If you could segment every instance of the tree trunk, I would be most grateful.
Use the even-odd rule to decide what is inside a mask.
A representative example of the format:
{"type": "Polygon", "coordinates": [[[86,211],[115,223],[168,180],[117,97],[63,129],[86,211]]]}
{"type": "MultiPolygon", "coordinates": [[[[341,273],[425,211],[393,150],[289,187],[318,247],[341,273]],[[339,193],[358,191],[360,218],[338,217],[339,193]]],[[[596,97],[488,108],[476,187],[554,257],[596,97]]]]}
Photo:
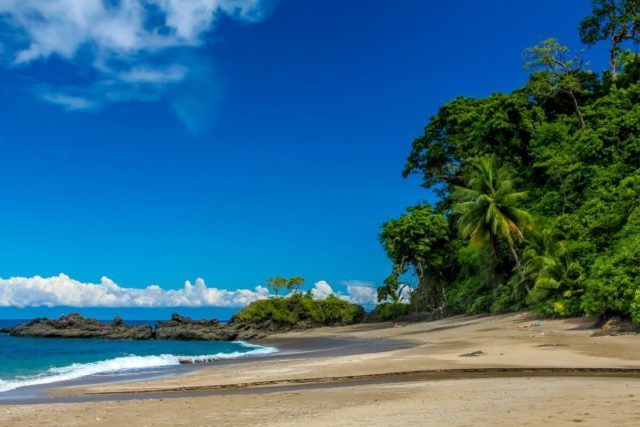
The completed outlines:
{"type": "Polygon", "coordinates": [[[492,233],[491,235],[490,233],[490,238],[489,245],[490,255],[495,255],[497,251],[497,239],[496,235],[492,233]]]}
{"type": "Polygon", "coordinates": [[[525,276],[518,256],[517,253],[512,245],[508,245],[514,259],[516,263],[516,268],[522,279],[524,280],[525,276]]]}
{"type": "Polygon", "coordinates": [[[559,173],[558,172],[558,176],[561,183],[561,186],[563,194],[563,203],[562,214],[564,215],[566,210],[567,202],[566,187],[566,183],[561,174],[559,173]]]}
{"type": "Polygon", "coordinates": [[[609,57],[611,72],[611,78],[614,83],[617,79],[617,57],[616,59],[617,44],[618,44],[616,35],[614,33],[612,36],[610,52],[609,51],[610,59],[609,57]]]}
{"type": "Polygon", "coordinates": [[[585,121],[578,103],[574,93],[573,91],[568,91],[570,97],[571,97],[574,107],[576,114],[581,130],[585,130],[585,121]]]}

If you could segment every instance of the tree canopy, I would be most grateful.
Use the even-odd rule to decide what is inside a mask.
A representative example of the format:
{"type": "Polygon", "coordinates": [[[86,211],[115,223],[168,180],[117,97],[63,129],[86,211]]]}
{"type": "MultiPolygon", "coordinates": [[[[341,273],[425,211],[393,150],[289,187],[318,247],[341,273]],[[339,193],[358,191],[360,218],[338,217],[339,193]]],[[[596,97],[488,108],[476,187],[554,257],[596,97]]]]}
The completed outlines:
{"type": "Polygon", "coordinates": [[[427,304],[433,307],[437,306],[441,298],[441,277],[438,277],[446,256],[443,252],[449,239],[449,223],[443,214],[435,213],[433,208],[428,202],[407,208],[406,212],[400,218],[391,220],[384,224],[380,237],[381,242],[387,254],[393,263],[392,273],[385,281],[384,286],[379,289],[378,298],[382,303],[388,299],[395,303],[399,302],[402,291],[406,284],[401,283],[401,278],[410,270],[422,286],[427,304]]]}
{"type": "Polygon", "coordinates": [[[606,39],[610,42],[610,69],[599,75],[588,70],[579,55],[550,38],[525,51],[525,60],[532,73],[526,85],[509,93],[496,93],[484,98],[459,97],[443,105],[427,122],[423,134],[413,141],[402,175],[421,174],[423,186],[440,196],[435,206],[420,203],[383,225],[380,238],[391,263],[391,274],[379,292],[380,301],[393,302],[409,274],[418,278],[417,287],[412,291],[411,304],[414,310],[432,310],[438,306],[462,313],[501,312],[529,307],[542,314],[557,316],[588,315],[619,315],[640,321],[640,56],[624,49],[625,43],[640,42],[640,0],[596,0],[592,13],[580,23],[580,37],[589,46],[606,39]]]}
{"type": "Polygon", "coordinates": [[[600,41],[609,41],[609,59],[611,76],[613,80],[617,80],[620,65],[623,54],[622,45],[626,41],[640,42],[640,0],[592,0],[593,6],[592,14],[582,20],[579,27],[580,36],[583,43],[591,46],[600,41]]]}
{"type": "Polygon", "coordinates": [[[299,276],[295,276],[291,278],[287,278],[280,276],[267,279],[267,283],[268,287],[272,290],[277,297],[280,291],[285,289],[290,291],[293,293],[299,293],[305,281],[303,277],[299,276]]]}

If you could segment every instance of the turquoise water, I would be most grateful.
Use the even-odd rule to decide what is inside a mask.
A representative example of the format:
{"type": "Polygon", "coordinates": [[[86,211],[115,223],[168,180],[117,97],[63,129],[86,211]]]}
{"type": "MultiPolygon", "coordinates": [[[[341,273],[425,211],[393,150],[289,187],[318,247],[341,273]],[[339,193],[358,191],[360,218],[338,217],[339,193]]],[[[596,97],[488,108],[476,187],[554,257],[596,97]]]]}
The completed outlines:
{"type": "MultiPolygon", "coordinates": [[[[7,391],[26,386],[44,384],[93,376],[138,372],[160,367],[235,358],[275,352],[274,348],[253,345],[241,342],[181,341],[155,341],[76,339],[52,339],[12,337],[7,334],[0,334],[0,392],[7,391]]],[[[8,322],[0,321],[0,326],[8,325],[8,322]]]]}

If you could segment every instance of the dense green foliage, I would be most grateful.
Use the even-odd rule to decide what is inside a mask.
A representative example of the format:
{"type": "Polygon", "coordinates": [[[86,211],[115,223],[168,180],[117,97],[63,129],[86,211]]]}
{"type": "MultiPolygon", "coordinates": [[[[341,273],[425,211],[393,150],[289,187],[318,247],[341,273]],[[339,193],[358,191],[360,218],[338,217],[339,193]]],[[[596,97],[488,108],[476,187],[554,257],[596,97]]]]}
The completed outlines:
{"type": "Polygon", "coordinates": [[[438,206],[419,205],[383,225],[381,240],[394,268],[380,300],[393,303],[393,291],[400,289],[410,272],[420,277],[411,297],[415,309],[414,294],[429,294],[428,304],[419,304],[421,310],[431,310],[437,306],[468,313],[512,311],[528,307],[542,314],[558,316],[587,315],[620,315],[640,323],[640,56],[622,50],[623,42],[638,36],[640,0],[594,1],[594,15],[586,18],[580,29],[583,40],[590,44],[613,37],[611,69],[600,76],[584,69],[581,59],[551,38],[525,52],[532,73],[528,83],[509,94],[500,93],[479,99],[459,97],[442,106],[426,125],[423,135],[414,141],[403,175],[422,174],[424,186],[440,196],[438,206]]]}
{"type": "Polygon", "coordinates": [[[442,302],[442,288],[444,282],[440,272],[444,267],[447,255],[441,250],[449,240],[449,225],[445,216],[440,213],[435,213],[432,206],[425,203],[408,208],[406,213],[397,219],[391,220],[384,224],[380,239],[387,254],[393,263],[393,272],[385,281],[384,285],[378,289],[378,302],[400,303],[402,299],[402,292],[405,288],[405,284],[401,283],[400,278],[410,272],[418,279],[420,292],[414,294],[414,300],[419,299],[419,305],[434,308],[438,307],[442,302]]]}
{"type": "Polygon", "coordinates": [[[233,321],[246,321],[254,323],[261,323],[271,321],[280,324],[288,324],[295,325],[301,322],[310,322],[316,325],[344,325],[351,324],[361,319],[364,314],[364,310],[361,306],[347,302],[332,295],[322,300],[314,300],[311,294],[296,293],[286,298],[273,298],[255,301],[250,304],[234,316],[233,321]]]}
{"type": "Polygon", "coordinates": [[[376,320],[383,321],[394,320],[401,316],[406,315],[410,313],[410,305],[408,304],[396,302],[397,303],[383,303],[376,306],[373,313],[374,313],[376,320]]]}
{"type": "Polygon", "coordinates": [[[532,222],[529,213],[519,208],[520,202],[526,198],[526,193],[514,190],[514,173],[506,165],[496,170],[492,156],[469,160],[465,182],[465,186],[454,186],[450,198],[456,202],[452,211],[460,215],[458,221],[461,237],[478,246],[488,246],[490,256],[495,254],[500,240],[504,241],[512,254],[519,273],[522,274],[522,268],[514,246],[519,241],[523,239],[525,229],[532,222]]]}

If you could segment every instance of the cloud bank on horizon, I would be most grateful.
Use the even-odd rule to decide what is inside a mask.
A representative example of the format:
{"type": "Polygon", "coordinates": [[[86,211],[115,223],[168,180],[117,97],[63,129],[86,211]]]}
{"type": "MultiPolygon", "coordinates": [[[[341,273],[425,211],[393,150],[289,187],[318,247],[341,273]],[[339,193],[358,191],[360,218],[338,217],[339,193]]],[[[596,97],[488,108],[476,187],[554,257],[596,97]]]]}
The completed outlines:
{"type": "MultiPolygon", "coordinates": [[[[193,284],[187,280],[183,288],[166,290],[154,284],[145,288],[129,288],[120,286],[107,277],[102,277],[100,283],[84,283],[61,274],[57,276],[44,278],[39,276],[29,277],[14,277],[0,280],[0,307],[45,307],[66,306],[82,308],[91,307],[137,307],[141,308],[178,307],[241,307],[260,299],[265,299],[270,296],[268,288],[258,285],[252,290],[248,289],[230,290],[208,287],[200,277],[193,284]]],[[[366,306],[375,305],[376,291],[374,287],[348,285],[346,294],[335,292],[326,281],[317,281],[311,290],[314,298],[323,299],[332,294],[346,300],[366,306]]]]}
{"type": "Polygon", "coordinates": [[[97,110],[111,103],[133,101],[155,101],[165,98],[189,130],[196,132],[204,125],[200,119],[212,113],[214,106],[203,100],[217,98],[217,88],[212,78],[214,71],[210,63],[196,48],[205,44],[205,36],[215,30],[216,22],[223,16],[246,23],[254,23],[263,19],[268,10],[268,0],[2,0],[0,7],[0,55],[15,71],[52,58],[59,59],[70,65],[69,77],[75,72],[77,76],[66,84],[41,81],[31,89],[43,101],[58,105],[68,111],[97,110]],[[180,86],[192,89],[196,81],[200,99],[194,100],[190,90],[180,90],[180,86]]]}

